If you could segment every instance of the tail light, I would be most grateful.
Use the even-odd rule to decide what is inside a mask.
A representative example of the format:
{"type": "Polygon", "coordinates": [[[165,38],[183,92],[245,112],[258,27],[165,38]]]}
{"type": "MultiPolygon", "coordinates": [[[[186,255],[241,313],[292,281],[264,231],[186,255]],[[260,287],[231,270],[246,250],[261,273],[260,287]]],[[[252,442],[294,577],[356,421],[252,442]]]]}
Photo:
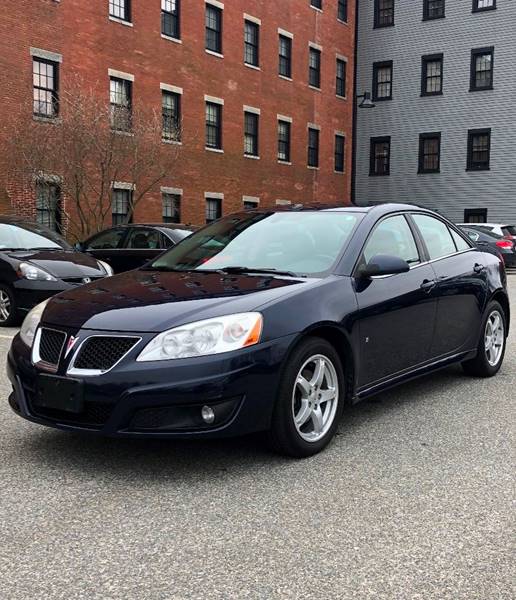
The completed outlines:
{"type": "Polygon", "coordinates": [[[506,240],[500,240],[496,241],[496,246],[500,248],[513,250],[513,245],[514,245],[512,241],[506,240]]]}

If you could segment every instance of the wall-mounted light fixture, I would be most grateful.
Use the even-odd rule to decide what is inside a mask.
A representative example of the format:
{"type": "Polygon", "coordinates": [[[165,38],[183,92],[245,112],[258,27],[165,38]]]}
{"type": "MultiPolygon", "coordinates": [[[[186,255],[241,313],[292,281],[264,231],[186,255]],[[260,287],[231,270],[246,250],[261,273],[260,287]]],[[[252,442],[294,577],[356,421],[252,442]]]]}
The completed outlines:
{"type": "Polygon", "coordinates": [[[358,95],[356,98],[361,101],[359,105],[359,108],[373,108],[377,105],[372,101],[370,92],[365,92],[361,95],[358,95]]]}

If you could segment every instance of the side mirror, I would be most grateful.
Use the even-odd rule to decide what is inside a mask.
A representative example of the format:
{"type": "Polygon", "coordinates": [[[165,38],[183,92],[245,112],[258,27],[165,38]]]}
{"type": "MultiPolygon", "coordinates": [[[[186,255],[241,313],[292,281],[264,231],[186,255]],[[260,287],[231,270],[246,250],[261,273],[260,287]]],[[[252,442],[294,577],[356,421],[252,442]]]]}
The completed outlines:
{"type": "Polygon", "coordinates": [[[381,276],[398,274],[408,272],[410,268],[409,264],[401,258],[390,255],[375,255],[369,262],[358,270],[359,277],[368,278],[375,276],[381,276]]]}
{"type": "Polygon", "coordinates": [[[76,242],[74,245],[74,249],[79,252],[83,252],[85,251],[85,247],[83,242],[76,242]]]}

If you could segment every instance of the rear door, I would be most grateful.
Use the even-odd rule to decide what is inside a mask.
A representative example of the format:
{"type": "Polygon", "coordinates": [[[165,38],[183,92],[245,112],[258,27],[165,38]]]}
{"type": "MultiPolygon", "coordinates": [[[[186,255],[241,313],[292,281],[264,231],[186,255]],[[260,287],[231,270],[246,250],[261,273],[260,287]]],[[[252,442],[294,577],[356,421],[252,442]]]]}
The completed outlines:
{"type": "Polygon", "coordinates": [[[486,254],[476,249],[444,221],[432,215],[420,213],[413,213],[412,218],[424,244],[432,267],[434,271],[437,284],[434,292],[437,298],[436,327],[431,349],[432,358],[436,359],[445,356],[473,349],[477,345],[482,313],[487,297],[487,273],[485,267],[486,254]]]}
{"type": "Polygon", "coordinates": [[[366,388],[416,367],[429,359],[436,311],[436,300],[433,294],[435,276],[432,267],[428,264],[414,236],[407,218],[402,214],[385,217],[376,225],[364,247],[359,264],[366,263],[376,254],[385,254],[397,256],[408,262],[411,268],[409,272],[383,277],[375,277],[365,280],[359,278],[355,279],[356,296],[359,309],[360,361],[359,370],[359,388],[366,388]]]}
{"type": "Polygon", "coordinates": [[[85,251],[92,255],[97,259],[107,262],[113,269],[116,273],[120,272],[120,251],[126,231],[124,227],[116,227],[104,231],[91,238],[85,244],[85,251]]]}

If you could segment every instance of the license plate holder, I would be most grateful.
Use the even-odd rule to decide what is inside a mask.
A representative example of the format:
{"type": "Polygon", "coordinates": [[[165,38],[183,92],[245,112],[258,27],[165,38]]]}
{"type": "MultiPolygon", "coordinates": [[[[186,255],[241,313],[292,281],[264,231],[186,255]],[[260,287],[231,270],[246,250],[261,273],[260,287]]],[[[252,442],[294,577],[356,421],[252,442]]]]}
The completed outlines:
{"type": "Polygon", "coordinates": [[[84,407],[84,397],[83,382],[80,380],[48,375],[40,374],[36,381],[36,390],[34,404],[38,407],[57,410],[77,414],[82,412],[84,407]]]}

